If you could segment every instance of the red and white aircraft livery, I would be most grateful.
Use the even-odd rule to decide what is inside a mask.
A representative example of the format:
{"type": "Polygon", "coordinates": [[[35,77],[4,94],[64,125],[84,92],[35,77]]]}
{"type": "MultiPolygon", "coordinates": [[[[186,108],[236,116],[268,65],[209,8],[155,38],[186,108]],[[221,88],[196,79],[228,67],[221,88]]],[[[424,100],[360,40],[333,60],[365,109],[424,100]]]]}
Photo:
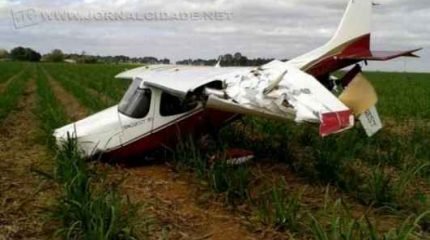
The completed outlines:
{"type": "Polygon", "coordinates": [[[377,96],[372,86],[365,78],[358,63],[369,60],[384,61],[403,56],[415,57],[414,53],[420,49],[400,52],[374,51],[370,49],[370,29],[372,5],[371,0],[349,0],[349,4],[338,29],[332,39],[321,47],[286,62],[275,60],[259,67],[213,67],[166,65],[145,66],[121,73],[115,77],[122,79],[131,79],[132,83],[119,104],[79,121],[57,129],[54,134],[60,144],[69,135],[75,137],[82,150],[88,157],[100,153],[107,157],[117,159],[141,154],[165,146],[172,146],[180,139],[180,135],[199,135],[216,130],[242,115],[254,115],[284,120],[315,123],[320,125],[320,135],[325,136],[343,131],[353,127],[356,118],[360,120],[369,137],[378,131],[382,125],[375,107],[377,96]],[[352,65],[356,65],[339,80],[330,76],[333,72],[352,65]]]}

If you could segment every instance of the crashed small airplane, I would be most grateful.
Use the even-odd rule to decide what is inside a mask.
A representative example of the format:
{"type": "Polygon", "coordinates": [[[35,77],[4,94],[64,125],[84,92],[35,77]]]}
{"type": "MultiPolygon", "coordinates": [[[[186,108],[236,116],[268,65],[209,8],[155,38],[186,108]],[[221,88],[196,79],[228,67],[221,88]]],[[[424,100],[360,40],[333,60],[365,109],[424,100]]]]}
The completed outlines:
{"type": "Polygon", "coordinates": [[[370,29],[372,5],[371,0],[349,0],[349,4],[338,29],[332,39],[321,47],[286,62],[276,60],[258,67],[212,67],[168,65],[156,65],[140,67],[119,74],[115,78],[132,80],[131,85],[118,105],[56,130],[54,135],[59,143],[65,140],[68,135],[74,136],[82,150],[89,157],[98,154],[114,159],[136,156],[164,146],[174,146],[182,134],[195,136],[214,131],[243,115],[252,115],[283,120],[289,120],[319,124],[319,132],[323,137],[350,129],[358,118],[368,135],[372,136],[383,126],[376,110],[377,97],[374,89],[361,72],[360,62],[375,61],[384,61],[403,56],[416,57],[413,53],[421,49],[395,52],[385,51],[374,51],[370,49],[370,29]],[[349,66],[355,66],[339,79],[332,77],[331,73],[349,66]]]}

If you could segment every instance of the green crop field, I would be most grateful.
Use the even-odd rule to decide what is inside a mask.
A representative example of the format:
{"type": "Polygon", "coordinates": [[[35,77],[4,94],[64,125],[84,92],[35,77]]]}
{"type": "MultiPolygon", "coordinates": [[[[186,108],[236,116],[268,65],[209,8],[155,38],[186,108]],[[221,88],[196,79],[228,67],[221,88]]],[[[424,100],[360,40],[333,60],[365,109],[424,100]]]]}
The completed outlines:
{"type": "Polygon", "coordinates": [[[127,65],[28,63],[0,62],[0,188],[0,239],[45,239],[53,237],[67,239],[210,239],[215,235],[225,234],[238,239],[315,239],[339,240],[356,239],[427,239],[430,234],[430,74],[369,72],[365,73],[377,89],[379,101],[377,106],[385,128],[372,138],[368,138],[359,124],[347,132],[325,138],[318,137],[318,127],[314,125],[278,122],[254,117],[244,117],[221,130],[221,143],[205,148],[196,139],[183,139],[176,148],[159,154],[152,161],[136,160],[131,164],[104,163],[99,161],[86,162],[80,155],[73,139],[61,149],[56,148],[52,133],[54,129],[118,103],[130,81],[115,79],[114,75],[136,66],[127,65]],[[225,148],[242,148],[254,151],[255,159],[243,165],[233,166],[222,161],[225,148]]]}

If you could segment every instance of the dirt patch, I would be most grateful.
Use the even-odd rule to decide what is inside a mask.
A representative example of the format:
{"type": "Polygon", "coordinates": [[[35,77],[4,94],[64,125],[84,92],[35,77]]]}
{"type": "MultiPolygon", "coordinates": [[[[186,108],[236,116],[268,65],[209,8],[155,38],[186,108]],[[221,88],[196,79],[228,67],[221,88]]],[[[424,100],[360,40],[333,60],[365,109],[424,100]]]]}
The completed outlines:
{"type": "Polygon", "coordinates": [[[426,130],[430,128],[430,122],[427,120],[418,120],[414,119],[402,120],[398,120],[388,118],[388,119],[384,120],[384,129],[385,129],[391,134],[402,137],[409,136],[413,135],[415,131],[417,131],[426,130]]]}
{"type": "Polygon", "coordinates": [[[44,73],[47,77],[50,85],[53,91],[56,98],[64,107],[64,109],[67,115],[72,121],[76,121],[84,118],[89,115],[89,111],[78,102],[75,97],[68,92],[44,69],[43,70],[44,73]]]}
{"type": "Polygon", "coordinates": [[[31,80],[26,89],[16,111],[12,112],[5,120],[0,130],[0,227],[0,239],[45,239],[49,236],[43,218],[47,216],[45,208],[49,202],[52,196],[52,192],[42,190],[48,187],[37,174],[35,174],[31,169],[46,169],[49,165],[49,155],[47,149],[42,145],[37,143],[36,138],[38,129],[37,120],[32,111],[36,105],[35,86],[35,82],[31,80]]]}
{"type": "Polygon", "coordinates": [[[169,239],[261,239],[246,229],[239,217],[235,214],[228,212],[221,203],[203,204],[199,198],[203,196],[196,194],[198,188],[188,181],[185,176],[180,175],[172,170],[172,168],[164,163],[154,163],[138,167],[128,168],[119,168],[111,171],[111,175],[122,174],[126,174],[126,180],[122,185],[125,192],[134,201],[148,203],[148,210],[155,218],[156,224],[155,229],[152,233],[154,239],[157,239],[164,234],[169,239]]]}

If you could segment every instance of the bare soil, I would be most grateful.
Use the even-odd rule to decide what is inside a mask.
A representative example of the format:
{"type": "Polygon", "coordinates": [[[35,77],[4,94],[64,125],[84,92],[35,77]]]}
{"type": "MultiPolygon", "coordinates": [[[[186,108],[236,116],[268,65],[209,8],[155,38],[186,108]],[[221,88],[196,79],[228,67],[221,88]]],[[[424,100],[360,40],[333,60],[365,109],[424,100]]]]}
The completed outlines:
{"type": "Polygon", "coordinates": [[[0,129],[0,237],[1,240],[12,239],[46,239],[50,234],[44,220],[47,216],[46,208],[52,198],[53,191],[46,191],[50,186],[44,182],[42,178],[33,171],[33,169],[46,169],[49,164],[49,154],[45,146],[38,143],[37,138],[38,121],[33,112],[36,102],[35,87],[35,82],[31,79],[19,103],[16,111],[11,112],[0,129]]]}
{"type": "Polygon", "coordinates": [[[222,204],[216,201],[208,202],[200,198],[205,198],[196,192],[196,186],[184,177],[173,171],[171,167],[164,163],[156,163],[127,169],[121,168],[117,170],[123,172],[128,175],[123,185],[125,191],[134,201],[143,201],[148,203],[150,212],[155,215],[159,230],[167,232],[169,239],[224,239],[228,240],[245,239],[261,239],[246,229],[241,219],[237,215],[226,210],[222,204]]]}

